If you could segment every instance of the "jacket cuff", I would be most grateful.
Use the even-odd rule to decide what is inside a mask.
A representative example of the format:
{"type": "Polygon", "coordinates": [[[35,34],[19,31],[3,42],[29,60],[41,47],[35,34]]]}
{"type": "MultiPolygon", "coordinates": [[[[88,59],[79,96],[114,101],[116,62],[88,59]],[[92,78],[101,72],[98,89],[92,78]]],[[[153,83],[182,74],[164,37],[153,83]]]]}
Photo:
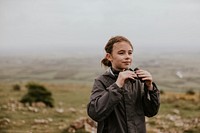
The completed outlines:
{"type": "Polygon", "coordinates": [[[116,88],[119,93],[123,94],[124,88],[123,90],[121,86],[121,88],[115,83],[114,82],[113,87],[116,88]]]}

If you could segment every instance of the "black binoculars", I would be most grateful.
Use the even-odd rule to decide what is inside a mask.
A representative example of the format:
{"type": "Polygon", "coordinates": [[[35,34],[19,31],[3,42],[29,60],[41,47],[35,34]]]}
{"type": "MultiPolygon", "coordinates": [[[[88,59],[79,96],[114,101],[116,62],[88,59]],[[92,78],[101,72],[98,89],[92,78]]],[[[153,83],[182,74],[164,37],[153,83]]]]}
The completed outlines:
{"type": "MultiPolygon", "coordinates": [[[[136,72],[136,71],[140,69],[137,67],[133,70],[130,68],[128,70],[136,72]]],[[[143,81],[141,77],[138,77],[138,74],[136,79],[135,77],[135,79],[141,80],[139,81],[144,82],[144,79],[143,81]]]]}

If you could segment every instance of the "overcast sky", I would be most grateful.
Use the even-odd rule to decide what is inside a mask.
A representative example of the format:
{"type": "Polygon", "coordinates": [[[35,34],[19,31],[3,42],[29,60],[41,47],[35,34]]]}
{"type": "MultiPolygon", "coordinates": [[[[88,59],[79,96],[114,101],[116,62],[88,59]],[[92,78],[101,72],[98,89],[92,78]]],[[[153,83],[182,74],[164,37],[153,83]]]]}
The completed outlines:
{"type": "Polygon", "coordinates": [[[148,48],[149,50],[159,48],[175,48],[200,49],[200,0],[0,0],[0,52],[5,54],[18,53],[22,53],[26,51],[32,52],[35,51],[39,52],[44,51],[56,52],[68,50],[74,48],[79,52],[84,48],[91,48],[87,51],[90,52],[97,50],[103,50],[105,44],[111,36],[120,35],[126,36],[138,49],[148,48]]]}

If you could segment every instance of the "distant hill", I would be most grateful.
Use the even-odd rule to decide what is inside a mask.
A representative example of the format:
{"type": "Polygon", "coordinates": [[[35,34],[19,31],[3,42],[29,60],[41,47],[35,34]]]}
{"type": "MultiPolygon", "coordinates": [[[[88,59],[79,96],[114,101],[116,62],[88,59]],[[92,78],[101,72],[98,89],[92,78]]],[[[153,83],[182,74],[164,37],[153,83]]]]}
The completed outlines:
{"type": "MultiPolygon", "coordinates": [[[[82,57],[82,55],[74,54],[70,56],[32,56],[34,57],[26,56],[0,56],[0,82],[8,82],[13,83],[20,82],[35,81],[59,83],[68,82],[85,82],[92,83],[95,77],[104,72],[106,68],[101,66],[100,62],[104,55],[97,55],[93,54],[91,57],[88,53],[82,57]]],[[[151,72],[155,81],[157,82],[161,89],[165,90],[180,91],[184,91],[190,89],[199,90],[200,72],[200,60],[198,60],[200,57],[200,53],[196,52],[190,52],[186,53],[167,52],[160,54],[157,52],[150,51],[145,53],[135,53],[134,56],[132,68],[139,67],[139,68],[147,70],[151,72]]]]}

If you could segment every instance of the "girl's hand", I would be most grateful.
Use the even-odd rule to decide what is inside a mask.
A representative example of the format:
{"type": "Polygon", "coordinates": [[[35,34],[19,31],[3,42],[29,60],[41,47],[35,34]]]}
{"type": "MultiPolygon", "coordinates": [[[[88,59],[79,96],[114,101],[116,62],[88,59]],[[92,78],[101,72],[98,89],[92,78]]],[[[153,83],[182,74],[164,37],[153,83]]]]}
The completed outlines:
{"type": "Polygon", "coordinates": [[[125,71],[125,68],[123,71],[119,73],[116,83],[120,88],[124,85],[125,80],[129,78],[132,79],[133,79],[138,76],[135,74],[135,72],[128,70],[125,71]]]}
{"type": "Polygon", "coordinates": [[[149,90],[153,90],[153,86],[152,83],[153,81],[152,76],[149,72],[145,70],[140,69],[135,72],[139,78],[141,78],[145,83],[149,90]]]}

